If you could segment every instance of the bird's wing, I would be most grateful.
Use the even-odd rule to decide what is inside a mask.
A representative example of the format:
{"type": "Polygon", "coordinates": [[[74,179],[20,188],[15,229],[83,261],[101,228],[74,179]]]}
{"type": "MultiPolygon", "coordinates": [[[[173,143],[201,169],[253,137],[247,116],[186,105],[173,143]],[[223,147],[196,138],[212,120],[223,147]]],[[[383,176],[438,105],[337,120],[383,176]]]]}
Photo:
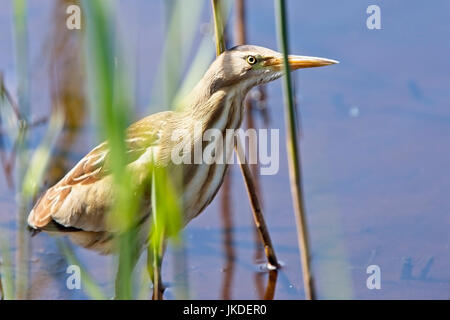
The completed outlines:
{"type": "MultiPolygon", "coordinates": [[[[105,231],[104,216],[110,207],[114,198],[109,161],[110,154],[107,142],[103,142],[84,157],[56,184],[45,192],[29,214],[28,223],[32,228],[43,229],[51,222],[55,221],[65,227],[70,227],[90,231],[105,231]]],[[[132,163],[138,159],[150,148],[158,145],[168,112],[162,112],[147,117],[135,123],[128,128],[126,143],[128,164],[132,163]]]]}

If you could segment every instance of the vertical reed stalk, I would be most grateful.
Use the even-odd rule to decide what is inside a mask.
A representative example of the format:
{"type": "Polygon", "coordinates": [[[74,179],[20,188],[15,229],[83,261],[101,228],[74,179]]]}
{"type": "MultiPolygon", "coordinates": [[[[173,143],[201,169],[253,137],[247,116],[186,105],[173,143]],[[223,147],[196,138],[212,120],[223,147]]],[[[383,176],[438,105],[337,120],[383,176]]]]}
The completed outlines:
{"type": "Polygon", "coordinates": [[[287,134],[287,148],[291,189],[298,237],[298,241],[300,250],[304,284],[306,297],[309,301],[315,299],[315,294],[310,266],[310,255],[309,246],[307,225],[304,207],[302,184],[300,151],[297,139],[297,124],[295,116],[293,93],[290,71],[288,60],[289,45],[288,38],[288,27],[286,9],[286,5],[284,0],[276,0],[276,11],[278,30],[278,35],[279,45],[283,52],[285,74],[284,81],[285,103],[285,115],[287,134]]]}
{"type": "Polygon", "coordinates": [[[0,239],[0,251],[2,258],[0,265],[0,278],[1,292],[0,292],[2,300],[10,300],[14,299],[14,295],[13,264],[12,259],[10,253],[10,247],[6,232],[2,228],[1,232],[2,232],[0,239]]]}
{"type": "Polygon", "coordinates": [[[90,105],[97,108],[97,122],[100,126],[102,135],[107,138],[110,157],[109,169],[111,169],[116,197],[107,222],[120,230],[116,238],[119,255],[118,264],[118,271],[116,281],[116,299],[129,299],[133,298],[132,273],[137,257],[137,239],[134,226],[138,209],[138,200],[142,190],[138,187],[134,187],[131,176],[126,169],[127,162],[125,138],[130,104],[129,89],[126,85],[125,72],[122,62],[118,42],[111,33],[113,18],[106,3],[99,0],[87,0],[82,2],[87,19],[86,25],[87,55],[90,96],[90,105]]]}
{"type": "MultiPolygon", "coordinates": [[[[235,36],[237,45],[243,45],[247,43],[246,10],[246,0],[236,0],[235,36]]],[[[255,120],[253,115],[254,107],[254,100],[249,96],[245,101],[245,108],[247,109],[246,118],[246,123],[247,129],[255,129],[255,120]]],[[[260,240],[260,235],[255,225],[253,229],[255,248],[255,253],[254,257],[257,262],[261,261],[264,255],[264,249],[260,240]]],[[[262,202],[260,183],[258,172],[259,167],[258,164],[249,164],[254,179],[255,193],[259,196],[262,202]]],[[[262,282],[264,275],[260,273],[255,273],[255,281],[256,291],[262,300],[264,297],[264,284],[262,282]]],[[[255,144],[249,148],[256,148],[255,144]]]]}
{"type": "Polygon", "coordinates": [[[246,29],[246,25],[245,21],[246,13],[244,0],[236,0],[236,12],[235,31],[236,43],[237,45],[241,45],[246,44],[247,40],[246,29]]]}
{"type": "Polygon", "coordinates": [[[258,196],[256,192],[256,188],[254,182],[251,171],[247,163],[244,149],[237,138],[235,145],[235,149],[241,169],[242,174],[244,178],[247,191],[248,195],[250,199],[253,216],[256,227],[263,243],[265,253],[268,260],[269,265],[269,269],[274,269],[280,266],[279,265],[268,230],[262,211],[262,210],[258,196]]]}
{"type": "Polygon", "coordinates": [[[231,175],[229,170],[225,176],[224,181],[222,185],[221,192],[221,218],[223,222],[223,248],[224,246],[226,264],[225,264],[223,280],[222,291],[222,300],[231,300],[231,286],[233,278],[235,267],[235,254],[233,242],[233,228],[234,230],[232,214],[231,195],[231,175]]]}
{"type": "MultiPolygon", "coordinates": [[[[224,178],[221,189],[221,208],[220,212],[222,221],[223,245],[225,256],[225,266],[223,275],[222,292],[222,300],[231,300],[232,285],[235,267],[234,267],[236,256],[233,243],[233,233],[234,229],[231,193],[232,181],[231,172],[227,171],[224,178]]],[[[214,16],[218,16],[222,19],[214,19],[214,26],[215,30],[220,30],[222,26],[220,25],[218,21],[222,21],[224,16],[220,1],[217,1],[215,5],[213,5],[214,16]]],[[[223,28],[222,33],[223,49],[216,47],[216,51],[217,55],[227,48],[227,29],[223,28]]]]}
{"type": "Polygon", "coordinates": [[[222,11],[221,0],[211,0],[212,7],[213,11],[214,23],[214,27],[216,43],[216,53],[217,57],[219,55],[226,50],[226,45],[224,35],[224,28],[222,11]]]}
{"type": "MultiPolygon", "coordinates": [[[[15,282],[16,296],[17,299],[28,299],[28,288],[29,268],[28,264],[29,252],[29,236],[26,230],[27,223],[26,220],[28,202],[25,198],[21,189],[28,161],[26,151],[26,118],[25,122],[20,124],[20,128],[18,142],[18,192],[20,193],[18,209],[17,254],[16,258],[17,264],[17,270],[15,282]]],[[[19,114],[23,116],[29,115],[29,95],[27,43],[27,26],[26,22],[27,0],[16,0],[13,2],[14,18],[16,60],[18,67],[18,72],[19,88],[18,92],[19,100],[19,114]]]]}
{"type": "MultiPolygon", "coordinates": [[[[265,251],[270,267],[275,268],[279,266],[267,227],[262,212],[253,177],[252,176],[250,168],[245,157],[244,151],[239,143],[235,143],[235,151],[237,154],[250,202],[255,223],[264,245],[265,251]]],[[[221,54],[225,49],[226,51],[225,40],[223,33],[222,14],[220,8],[220,0],[211,0],[213,11],[215,28],[216,50],[217,55],[221,54]]]]}

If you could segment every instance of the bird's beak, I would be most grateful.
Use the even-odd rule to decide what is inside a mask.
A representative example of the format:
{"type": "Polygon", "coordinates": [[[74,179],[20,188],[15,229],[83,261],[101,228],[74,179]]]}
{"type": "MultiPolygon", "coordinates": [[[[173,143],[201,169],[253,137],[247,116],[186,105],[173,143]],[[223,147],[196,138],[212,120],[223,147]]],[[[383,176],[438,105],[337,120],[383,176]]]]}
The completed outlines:
{"type": "MultiPolygon", "coordinates": [[[[334,64],[338,64],[339,62],[335,60],[317,57],[291,55],[290,55],[289,54],[288,60],[291,70],[294,70],[302,68],[308,68],[325,66],[334,64]]],[[[271,59],[267,60],[265,65],[273,67],[278,70],[283,70],[283,57],[276,57],[271,59]]]]}

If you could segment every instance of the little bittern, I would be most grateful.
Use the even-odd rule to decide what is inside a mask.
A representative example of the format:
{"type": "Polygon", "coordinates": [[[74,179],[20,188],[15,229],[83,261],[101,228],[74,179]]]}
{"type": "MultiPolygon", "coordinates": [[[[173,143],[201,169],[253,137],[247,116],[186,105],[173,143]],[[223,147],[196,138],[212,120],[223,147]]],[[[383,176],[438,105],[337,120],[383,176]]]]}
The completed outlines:
{"type": "MultiPolygon", "coordinates": [[[[181,201],[185,224],[201,213],[213,199],[221,185],[227,168],[227,163],[190,163],[174,164],[171,160],[171,154],[177,143],[171,138],[174,130],[183,129],[193,134],[193,141],[201,140],[205,131],[212,128],[225,132],[228,129],[236,129],[240,127],[244,112],[244,98],[252,87],[277,79],[283,74],[283,59],[280,53],[259,46],[241,45],[224,52],[216,58],[203,77],[183,102],[183,107],[178,111],[170,111],[153,114],[133,124],[128,128],[126,144],[131,155],[127,168],[132,172],[138,172],[137,176],[142,177],[137,183],[148,181],[145,177],[150,175],[149,162],[153,161],[170,171],[178,168],[182,169],[181,201]],[[195,133],[194,126],[201,122],[201,131],[195,133]]],[[[74,241],[83,246],[106,254],[113,251],[111,240],[116,230],[111,230],[106,221],[106,216],[114,201],[113,182],[108,164],[109,150],[105,141],[95,148],[77,163],[73,169],[55,185],[46,191],[29,214],[28,221],[30,227],[39,230],[61,230],[68,231],[74,241]]],[[[289,63],[291,70],[324,66],[337,63],[337,61],[321,58],[302,56],[289,56],[289,63]]],[[[151,201],[143,201],[147,204],[136,224],[148,226],[140,229],[143,247],[148,236],[151,210],[151,201]]],[[[223,147],[228,152],[233,152],[234,141],[227,141],[233,145],[223,147]]],[[[202,142],[201,147],[205,148],[206,144],[202,142]]],[[[194,148],[194,141],[189,147],[194,148]]]]}

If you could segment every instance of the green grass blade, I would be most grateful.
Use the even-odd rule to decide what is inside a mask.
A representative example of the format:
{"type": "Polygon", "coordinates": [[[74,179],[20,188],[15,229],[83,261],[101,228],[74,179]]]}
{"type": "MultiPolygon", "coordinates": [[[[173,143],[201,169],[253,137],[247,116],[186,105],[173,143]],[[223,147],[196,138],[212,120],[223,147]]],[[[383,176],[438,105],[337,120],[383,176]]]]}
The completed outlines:
{"type": "Polygon", "coordinates": [[[7,234],[6,230],[1,230],[2,234],[0,238],[0,251],[2,259],[0,266],[0,279],[2,283],[2,295],[3,293],[2,299],[11,300],[15,298],[14,277],[13,267],[13,263],[9,248],[10,248],[9,242],[7,239],[7,234]]]}
{"type": "Polygon", "coordinates": [[[162,54],[152,90],[150,105],[152,107],[171,109],[175,106],[174,100],[182,83],[182,75],[186,65],[188,54],[193,46],[196,33],[199,23],[204,2],[200,0],[196,1],[174,0],[165,2],[167,13],[167,30],[162,54]]]}
{"type": "Polygon", "coordinates": [[[125,84],[125,73],[120,62],[122,57],[111,30],[113,30],[111,12],[114,8],[114,3],[98,0],[82,1],[87,21],[86,35],[87,39],[87,46],[88,76],[90,92],[90,104],[95,110],[102,137],[106,137],[109,149],[109,164],[113,177],[115,202],[109,216],[108,223],[120,228],[119,235],[116,240],[119,251],[119,271],[117,275],[116,299],[132,299],[132,283],[133,253],[136,246],[135,239],[132,235],[131,227],[134,223],[138,200],[134,197],[139,195],[133,187],[132,180],[126,169],[127,159],[126,155],[125,134],[131,102],[128,95],[130,91],[125,84]]]}
{"type": "Polygon", "coordinates": [[[284,0],[276,0],[276,9],[278,36],[279,46],[283,54],[285,75],[283,83],[284,87],[285,107],[285,118],[287,133],[287,147],[292,196],[297,229],[298,239],[302,266],[304,287],[307,299],[315,299],[315,291],[311,272],[310,259],[309,239],[303,199],[302,181],[300,159],[300,152],[297,137],[297,124],[295,116],[293,93],[290,69],[288,61],[289,45],[286,8],[286,4],[284,0]]]}
{"type": "MultiPolygon", "coordinates": [[[[26,231],[28,207],[28,203],[22,192],[21,188],[28,163],[28,154],[26,149],[27,137],[26,126],[22,125],[19,131],[17,147],[17,155],[18,163],[16,167],[17,172],[18,188],[17,193],[19,194],[18,213],[17,250],[16,260],[15,293],[17,299],[26,299],[28,295],[29,265],[28,263],[29,255],[29,237],[26,231]]],[[[24,117],[30,115],[29,108],[28,53],[27,25],[26,21],[27,17],[27,0],[15,0],[13,1],[15,54],[17,67],[19,112],[20,121],[27,121],[24,117]]]]}
{"type": "Polygon", "coordinates": [[[62,112],[59,108],[55,108],[51,116],[48,129],[40,145],[33,154],[28,168],[26,172],[22,187],[22,193],[25,199],[31,200],[35,196],[38,191],[44,176],[45,170],[50,160],[51,150],[57,138],[63,127],[64,119],[62,112]]]}

